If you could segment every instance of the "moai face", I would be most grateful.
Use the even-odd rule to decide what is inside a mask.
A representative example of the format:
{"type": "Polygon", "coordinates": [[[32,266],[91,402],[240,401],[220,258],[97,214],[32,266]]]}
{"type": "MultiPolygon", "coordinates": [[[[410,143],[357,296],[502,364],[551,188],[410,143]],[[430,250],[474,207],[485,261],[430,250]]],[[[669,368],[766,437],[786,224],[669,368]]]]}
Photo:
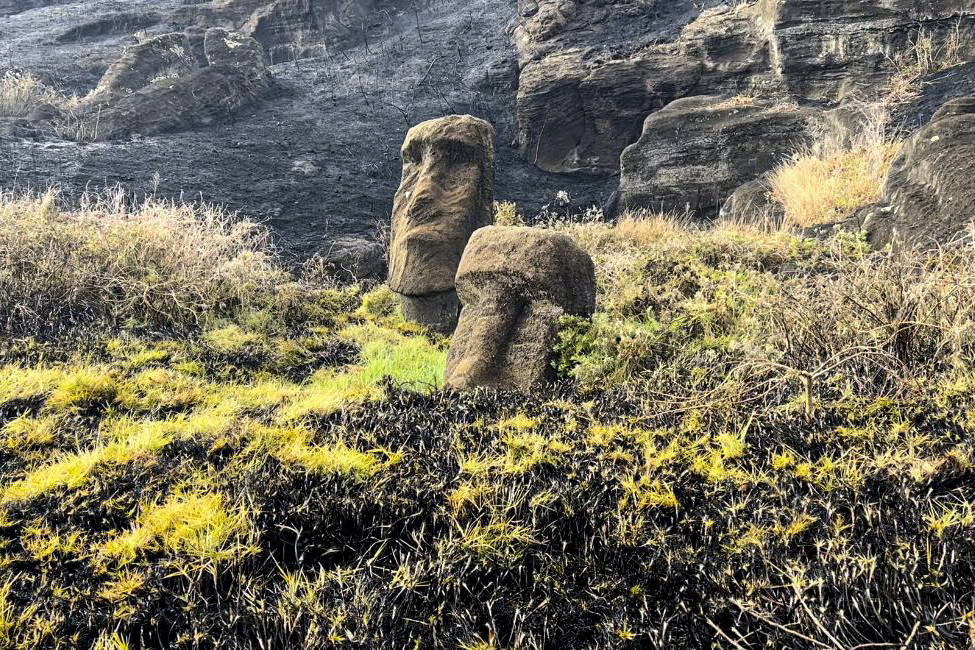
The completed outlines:
{"type": "Polygon", "coordinates": [[[528,391],[546,382],[552,373],[551,353],[557,338],[560,317],[564,315],[590,316],[595,306],[595,269],[589,256],[565,236],[530,228],[488,227],[475,232],[466,250],[457,273],[457,293],[464,307],[450,348],[447,369],[447,385],[460,390],[488,387],[528,391]]]}
{"type": "Polygon", "coordinates": [[[389,285],[396,293],[413,297],[453,291],[455,274],[465,247],[474,230],[493,223],[494,133],[489,123],[469,116],[452,116],[426,122],[411,129],[402,148],[403,166],[402,182],[394,198],[390,260],[389,285]]]}

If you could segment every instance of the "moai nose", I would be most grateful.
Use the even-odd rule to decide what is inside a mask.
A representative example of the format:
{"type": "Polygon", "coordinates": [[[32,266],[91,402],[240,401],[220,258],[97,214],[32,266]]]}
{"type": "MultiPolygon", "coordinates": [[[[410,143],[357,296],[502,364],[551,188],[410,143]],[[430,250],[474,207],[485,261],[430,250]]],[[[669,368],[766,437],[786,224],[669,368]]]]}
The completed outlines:
{"type": "Polygon", "coordinates": [[[464,326],[466,345],[452,374],[455,378],[455,386],[463,389],[492,384],[500,369],[506,362],[509,344],[519,318],[525,306],[523,301],[490,293],[482,297],[476,306],[465,307],[461,314],[458,330],[464,326]]]}

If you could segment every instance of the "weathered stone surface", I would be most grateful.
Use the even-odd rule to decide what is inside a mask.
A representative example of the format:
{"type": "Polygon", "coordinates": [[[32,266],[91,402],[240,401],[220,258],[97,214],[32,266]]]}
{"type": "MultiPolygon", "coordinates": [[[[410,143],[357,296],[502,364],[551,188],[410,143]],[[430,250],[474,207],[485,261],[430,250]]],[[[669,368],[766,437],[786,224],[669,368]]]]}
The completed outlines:
{"type": "Polygon", "coordinates": [[[229,71],[238,71],[245,76],[252,75],[265,75],[266,59],[264,49],[255,39],[233,32],[218,28],[211,28],[205,33],[204,44],[204,52],[209,66],[229,71]]]}
{"type": "Polygon", "coordinates": [[[863,233],[872,247],[881,248],[890,245],[902,245],[924,248],[950,244],[969,232],[975,215],[975,194],[972,190],[972,180],[975,176],[975,95],[951,100],[935,113],[930,122],[910,138],[895,161],[888,176],[882,202],[861,208],[840,223],[808,229],[806,235],[821,237],[840,230],[863,233]]]}
{"type": "Polygon", "coordinates": [[[432,330],[445,335],[452,333],[457,324],[461,306],[455,290],[451,289],[443,292],[414,296],[400,294],[399,299],[404,318],[408,321],[423,324],[432,330]]]}
{"type": "Polygon", "coordinates": [[[950,100],[970,95],[975,87],[975,62],[958,65],[933,73],[918,81],[918,94],[907,103],[897,106],[891,118],[892,125],[898,132],[913,133],[928,123],[936,112],[950,100]]]}
{"type": "Polygon", "coordinates": [[[126,94],[112,95],[107,101],[89,105],[81,131],[82,137],[97,140],[114,140],[138,134],[146,135],[183,130],[229,118],[243,108],[260,100],[270,90],[271,78],[265,65],[262,47],[255,40],[214,27],[206,32],[205,40],[206,66],[149,81],[147,85],[126,94]]]}
{"type": "Polygon", "coordinates": [[[621,157],[619,210],[648,209],[667,212],[692,212],[701,216],[713,216],[731,192],[740,186],[771,170],[802,144],[812,112],[790,105],[750,100],[713,97],[695,97],[678,100],[647,118],[642,135],[637,142],[626,149],[621,157]]]}
{"type": "Polygon", "coordinates": [[[887,219],[873,229],[879,242],[897,240],[909,245],[926,246],[947,242],[964,232],[975,218],[975,192],[971,191],[975,174],[975,95],[949,101],[933,117],[930,123],[915,134],[906,144],[893,165],[885,187],[884,203],[890,207],[887,219]]]}
{"type": "Polygon", "coordinates": [[[971,46],[975,25],[975,6],[965,0],[762,0],[764,19],[770,27],[779,70],[793,96],[804,99],[836,102],[851,95],[881,88],[897,71],[897,57],[910,56],[910,49],[922,30],[941,49],[957,30],[962,50],[959,55],[970,59],[975,53],[971,46]]]}
{"type": "Polygon", "coordinates": [[[151,38],[126,48],[118,60],[111,65],[89,98],[89,102],[108,102],[115,98],[133,93],[147,86],[158,79],[176,77],[189,71],[196,67],[196,62],[192,57],[190,45],[185,35],[181,33],[171,33],[151,38]]]}
{"type": "MultiPolygon", "coordinates": [[[[615,173],[619,168],[619,154],[639,136],[642,119],[678,98],[700,94],[773,92],[780,85],[771,73],[769,45],[753,17],[751,8],[721,8],[703,13],[680,29],[677,35],[648,28],[643,41],[659,32],[664,42],[648,44],[637,52],[621,52],[613,45],[601,43],[602,49],[579,46],[560,50],[556,45],[576,42],[579,37],[554,38],[539,48],[525,35],[520,40],[523,59],[517,100],[518,144],[522,157],[543,169],[555,172],[615,173]]],[[[678,1],[666,12],[671,26],[694,15],[689,2],[678,1]]],[[[640,22],[663,11],[654,3],[632,3],[633,20],[640,22]]],[[[607,17],[607,27],[617,24],[607,17]]]]}
{"type": "Polygon", "coordinates": [[[484,387],[529,391],[545,383],[552,375],[551,356],[557,336],[560,316],[567,315],[587,317],[594,312],[596,293],[594,267],[590,257],[565,235],[533,228],[492,226],[475,231],[466,249],[456,276],[458,294],[463,307],[448,357],[446,380],[449,387],[462,390],[484,387]]]}
{"type": "Polygon", "coordinates": [[[389,13],[413,6],[412,0],[231,0],[220,2],[207,2],[184,7],[176,12],[178,20],[199,25],[224,27],[254,38],[266,49],[272,62],[279,62],[307,56],[318,56],[353,42],[367,39],[367,33],[372,24],[389,13]]]}
{"type": "Polygon", "coordinates": [[[332,274],[341,279],[356,280],[384,278],[387,272],[386,259],[386,253],[383,246],[379,242],[359,236],[347,236],[335,237],[321,254],[322,263],[332,274]]]}
{"type": "Polygon", "coordinates": [[[643,118],[677,99],[697,95],[730,95],[741,93],[776,99],[786,96],[801,104],[813,102],[835,104],[851,96],[868,96],[881,92],[898,68],[897,59],[910,64],[910,50],[921,34],[932,39],[936,50],[943,51],[954,38],[959,45],[958,54],[964,61],[975,57],[975,6],[966,0],[761,0],[732,7],[686,0],[604,0],[584,3],[573,0],[521,0],[521,19],[514,33],[522,64],[517,103],[519,151],[526,160],[548,171],[608,174],[617,172],[617,155],[638,137],[643,118]]]}
{"type": "Polygon", "coordinates": [[[784,221],[785,215],[783,206],[774,197],[772,193],[772,173],[767,173],[754,180],[746,183],[737,188],[727,199],[720,210],[719,217],[738,223],[776,227],[784,221]]]}
{"type": "MultiPolygon", "coordinates": [[[[494,130],[490,124],[474,117],[454,115],[421,123],[410,130],[402,147],[403,172],[400,186],[394,198],[389,269],[389,286],[399,295],[415,298],[453,292],[455,274],[465,247],[474,230],[493,223],[494,158],[494,130]]],[[[450,332],[456,322],[456,312],[447,320],[443,319],[442,301],[438,301],[432,310],[420,308],[412,311],[418,321],[441,331],[450,332]]]]}

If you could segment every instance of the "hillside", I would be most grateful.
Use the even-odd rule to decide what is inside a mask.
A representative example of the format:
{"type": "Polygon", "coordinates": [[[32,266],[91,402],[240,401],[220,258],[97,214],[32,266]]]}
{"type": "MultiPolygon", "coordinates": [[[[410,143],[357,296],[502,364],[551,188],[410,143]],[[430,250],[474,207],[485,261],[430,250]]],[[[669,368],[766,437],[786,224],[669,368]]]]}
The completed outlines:
{"type": "MultiPolygon", "coordinates": [[[[975,59],[970,44],[975,12],[956,0],[916,3],[770,1],[740,3],[608,0],[594,3],[486,0],[376,3],[369,0],[213,0],[201,3],[11,0],[0,7],[5,19],[0,54],[8,70],[33,75],[64,97],[62,110],[7,119],[0,155],[0,182],[5,187],[42,189],[57,183],[67,195],[120,184],[133,194],[210,201],[272,224],[283,246],[305,259],[345,234],[375,238],[376,223],[387,219],[399,175],[398,149],[408,128],[425,119],[451,113],[468,113],[486,118],[498,131],[498,198],[516,202],[531,215],[564,189],[580,208],[613,201],[622,149],[638,140],[643,119],[677,99],[701,95],[750,96],[847,114],[847,107],[885,95],[891,78],[929,71],[937,58],[952,66],[975,59]],[[206,117],[190,105],[160,134],[152,124],[136,125],[108,141],[86,143],[109,135],[101,112],[83,102],[128,45],[163,34],[185,32],[194,57],[201,57],[203,30],[218,26],[254,36],[267,51],[273,85],[267,95],[231,114],[206,117]],[[94,115],[83,130],[86,110],[94,115]]],[[[898,107],[899,122],[916,129],[944,100],[970,92],[970,75],[960,82],[919,84],[920,95],[898,107]]],[[[654,161],[682,185],[696,169],[690,162],[654,161]]],[[[686,200],[669,204],[667,187],[646,198],[653,208],[685,207],[686,200]]],[[[691,205],[702,216],[711,216],[727,197],[715,196],[691,205]]],[[[770,160],[789,155],[789,146],[766,144],[770,160]]],[[[740,184],[754,179],[743,170],[734,176],[740,184]]],[[[707,191],[725,195],[728,184],[707,191]]]]}
{"type": "Polygon", "coordinates": [[[0,0],[0,650],[543,649],[975,648],[975,6],[968,0],[742,0],[0,0]]]}
{"type": "Polygon", "coordinates": [[[548,225],[578,241],[595,258],[600,302],[594,318],[567,324],[558,347],[559,383],[532,395],[487,391],[463,394],[441,389],[447,341],[404,321],[387,287],[324,288],[314,266],[297,279],[280,270],[260,229],[232,227],[216,214],[155,204],[129,213],[104,203],[83,213],[59,212],[48,199],[5,200],[0,252],[20,273],[0,276],[0,309],[7,332],[0,371],[0,567],[0,645],[13,648],[522,647],[864,647],[873,644],[957,648],[972,639],[972,357],[972,244],[950,253],[872,253],[862,241],[843,235],[821,242],[734,226],[702,231],[659,218],[548,225]]]}

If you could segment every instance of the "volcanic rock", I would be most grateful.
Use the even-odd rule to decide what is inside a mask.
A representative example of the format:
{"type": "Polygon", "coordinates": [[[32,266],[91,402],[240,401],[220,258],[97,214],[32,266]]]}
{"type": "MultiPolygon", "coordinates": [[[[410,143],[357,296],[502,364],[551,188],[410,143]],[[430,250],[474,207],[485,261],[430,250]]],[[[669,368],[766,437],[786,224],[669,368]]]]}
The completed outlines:
{"type": "Polygon", "coordinates": [[[662,212],[687,212],[712,217],[732,191],[772,169],[803,143],[813,113],[788,104],[779,104],[745,98],[725,98],[704,96],[678,100],[648,117],[641,138],[621,154],[620,210],[649,209],[662,212]]]}
{"type": "Polygon", "coordinates": [[[421,123],[410,130],[402,147],[403,170],[401,184],[394,197],[389,269],[389,286],[402,297],[406,317],[448,334],[456,323],[458,304],[456,300],[454,277],[467,242],[474,231],[493,222],[494,158],[494,128],[488,123],[475,117],[454,115],[421,123]]]}

